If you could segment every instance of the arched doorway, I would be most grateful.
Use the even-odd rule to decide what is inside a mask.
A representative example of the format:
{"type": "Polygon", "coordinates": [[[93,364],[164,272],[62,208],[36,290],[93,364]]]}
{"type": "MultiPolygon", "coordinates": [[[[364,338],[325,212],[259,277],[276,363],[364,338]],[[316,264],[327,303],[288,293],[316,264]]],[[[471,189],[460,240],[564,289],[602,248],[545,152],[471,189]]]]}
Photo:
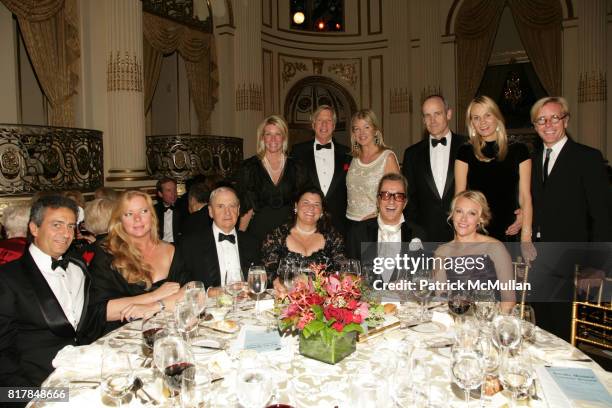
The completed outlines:
{"type": "Polygon", "coordinates": [[[312,139],[313,135],[310,116],[320,105],[330,105],[335,109],[338,118],[334,134],[337,141],[348,146],[350,142],[350,119],[353,113],[357,110],[355,101],[348,91],[331,79],[320,76],[310,76],[299,81],[290,89],[285,100],[284,113],[290,130],[290,145],[312,139]]]}

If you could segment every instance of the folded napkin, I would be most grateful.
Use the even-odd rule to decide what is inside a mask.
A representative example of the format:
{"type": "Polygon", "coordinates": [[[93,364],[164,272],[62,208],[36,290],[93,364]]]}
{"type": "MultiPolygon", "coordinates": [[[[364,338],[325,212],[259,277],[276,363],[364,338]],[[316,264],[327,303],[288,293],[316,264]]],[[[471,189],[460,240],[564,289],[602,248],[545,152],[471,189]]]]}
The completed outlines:
{"type": "Polygon", "coordinates": [[[53,368],[62,368],[74,370],[94,372],[99,375],[101,364],[103,346],[98,344],[91,344],[93,345],[81,346],[66,346],[59,351],[52,362],[53,368]]]}

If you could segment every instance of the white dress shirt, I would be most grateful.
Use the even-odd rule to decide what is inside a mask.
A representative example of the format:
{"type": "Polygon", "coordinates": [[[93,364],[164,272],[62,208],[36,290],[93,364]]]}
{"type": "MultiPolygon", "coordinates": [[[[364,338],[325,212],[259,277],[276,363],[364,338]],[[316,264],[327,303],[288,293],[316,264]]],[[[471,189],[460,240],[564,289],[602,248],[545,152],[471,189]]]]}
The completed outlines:
{"type": "Polygon", "coordinates": [[[332,180],[335,168],[334,147],[334,143],[330,141],[331,145],[331,149],[316,149],[316,145],[321,143],[315,140],[313,146],[317,175],[322,190],[325,196],[326,195],[332,180]]]}
{"type": "Polygon", "coordinates": [[[81,317],[84,301],[84,293],[85,277],[83,272],[80,267],[70,262],[65,270],[59,267],[54,270],[51,269],[52,260],[50,256],[39,249],[35,244],[29,245],[29,251],[32,257],[59,303],[67,319],[76,330],[81,317]]]}
{"type": "Polygon", "coordinates": [[[219,242],[219,233],[226,234],[213,222],[212,227],[218,258],[221,282],[221,286],[225,286],[226,281],[228,282],[237,281],[242,281],[243,277],[241,271],[241,267],[238,246],[238,238],[235,228],[228,235],[235,235],[235,245],[227,240],[219,242]],[[226,279],[226,274],[229,274],[228,278],[226,279]]]}
{"type": "Polygon", "coordinates": [[[429,140],[429,151],[431,168],[436,187],[441,198],[443,196],[447,175],[449,162],[451,142],[452,140],[452,134],[450,131],[444,136],[447,140],[445,145],[440,143],[434,148],[431,144],[431,140],[434,137],[430,135],[429,140]]]}
{"type": "Polygon", "coordinates": [[[163,220],[164,230],[163,228],[164,233],[162,239],[164,241],[172,243],[174,242],[173,231],[173,210],[169,209],[164,211],[163,220]]]}
{"type": "MultiPolygon", "coordinates": [[[[401,229],[402,225],[405,221],[404,216],[402,215],[399,223],[395,225],[384,224],[379,215],[377,219],[378,225],[378,257],[395,258],[395,256],[401,252],[401,241],[402,243],[401,229]]],[[[393,274],[395,268],[384,268],[381,276],[384,282],[388,282],[393,274]]]]}
{"type": "MultiPolygon", "coordinates": [[[[568,140],[567,136],[565,136],[551,147],[552,150],[549,158],[548,171],[548,175],[550,175],[554,165],[562,149],[568,140]]],[[[542,166],[543,166],[545,160],[547,147],[544,145],[542,157],[542,166]]],[[[545,167],[542,167],[543,171],[545,167]]]]}

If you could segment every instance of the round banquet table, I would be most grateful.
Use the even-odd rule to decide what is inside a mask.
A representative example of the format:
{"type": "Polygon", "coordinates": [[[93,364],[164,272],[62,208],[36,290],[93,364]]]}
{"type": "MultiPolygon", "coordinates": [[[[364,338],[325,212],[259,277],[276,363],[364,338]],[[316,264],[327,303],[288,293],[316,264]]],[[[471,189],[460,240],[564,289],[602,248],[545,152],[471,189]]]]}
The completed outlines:
{"type": "MultiPolygon", "coordinates": [[[[376,337],[357,345],[356,351],[334,366],[304,357],[299,354],[297,337],[291,336],[283,337],[281,350],[258,353],[252,350],[239,350],[237,333],[225,334],[200,326],[199,334],[202,338],[213,339],[227,346],[224,350],[194,349],[196,365],[206,366],[214,378],[221,378],[211,385],[207,407],[239,407],[234,386],[237,371],[247,359],[270,369],[276,384],[272,402],[290,404],[294,407],[351,407],[352,382],[361,369],[379,373],[380,385],[391,392],[394,374],[389,361],[402,356],[402,348],[408,344],[415,347],[415,356],[427,367],[428,377],[421,390],[433,401],[427,406],[436,406],[434,399],[445,407],[465,407],[462,391],[452,382],[450,370],[450,347],[431,347],[452,341],[453,329],[435,322],[410,328],[388,330],[376,337]]],[[[70,347],[61,351],[54,361],[55,370],[42,386],[70,387],[70,401],[66,403],[31,403],[30,406],[77,407],[104,407],[99,389],[101,345],[107,340],[109,345],[131,355],[136,375],[143,380],[145,390],[159,402],[157,407],[170,406],[163,395],[162,379],[151,366],[151,360],[144,357],[140,330],[141,322],[137,321],[125,325],[88,346],[70,347]]],[[[612,373],[608,373],[579,350],[557,337],[538,328],[535,342],[524,346],[534,365],[591,368],[607,390],[612,391],[612,373]]],[[[267,312],[257,319],[253,309],[243,305],[235,316],[240,325],[271,325],[275,322],[267,312]]],[[[536,381],[536,393],[534,398],[519,402],[521,406],[549,407],[540,381],[536,381]]],[[[488,402],[487,406],[501,407],[510,405],[509,397],[503,392],[488,402]]],[[[123,403],[128,407],[151,406],[134,397],[123,403]]],[[[439,305],[438,313],[446,313],[446,305],[439,305]]],[[[472,400],[470,406],[481,407],[480,402],[472,400]]]]}

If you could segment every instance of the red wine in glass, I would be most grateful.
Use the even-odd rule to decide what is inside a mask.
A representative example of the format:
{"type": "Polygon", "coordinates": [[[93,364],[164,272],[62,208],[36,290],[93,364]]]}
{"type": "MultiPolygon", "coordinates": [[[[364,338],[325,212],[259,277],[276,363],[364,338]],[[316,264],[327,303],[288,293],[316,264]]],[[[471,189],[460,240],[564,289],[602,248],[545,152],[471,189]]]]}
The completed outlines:
{"type": "Polygon", "coordinates": [[[151,349],[153,348],[157,333],[162,330],[162,327],[155,327],[146,330],[142,332],[143,338],[146,346],[151,349]]]}
{"type": "Polygon", "coordinates": [[[176,363],[169,366],[164,369],[164,376],[166,383],[171,390],[175,392],[179,392],[181,390],[182,378],[184,371],[189,368],[194,367],[194,364],[186,362],[182,362],[180,363],[176,363]]]}

